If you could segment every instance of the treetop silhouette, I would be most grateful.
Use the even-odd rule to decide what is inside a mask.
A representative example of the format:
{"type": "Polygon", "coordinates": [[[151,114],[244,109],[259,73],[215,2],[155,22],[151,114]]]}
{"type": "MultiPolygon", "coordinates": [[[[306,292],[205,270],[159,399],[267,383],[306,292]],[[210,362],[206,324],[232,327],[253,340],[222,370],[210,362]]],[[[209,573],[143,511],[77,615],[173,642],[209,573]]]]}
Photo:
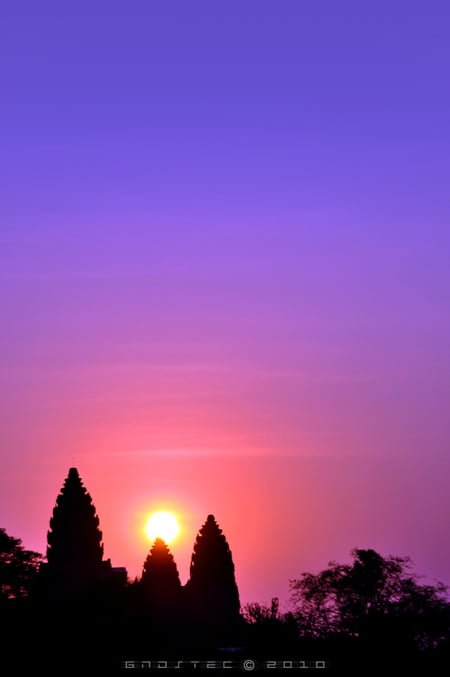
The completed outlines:
{"type": "Polygon", "coordinates": [[[443,584],[431,585],[420,584],[418,576],[411,572],[411,560],[406,557],[383,557],[372,549],[353,549],[352,553],[353,561],[350,565],[330,562],[328,568],[316,574],[303,573],[300,579],[293,580],[290,584],[292,594],[291,601],[301,635],[308,637],[327,637],[341,635],[357,638],[369,637],[398,642],[402,639],[426,648],[436,645],[450,635],[450,606],[446,597],[447,589],[443,584]]]}
{"type": "Polygon", "coordinates": [[[24,549],[21,539],[17,539],[7,534],[6,529],[0,528],[0,599],[16,599],[28,596],[43,556],[36,552],[24,549]]]}

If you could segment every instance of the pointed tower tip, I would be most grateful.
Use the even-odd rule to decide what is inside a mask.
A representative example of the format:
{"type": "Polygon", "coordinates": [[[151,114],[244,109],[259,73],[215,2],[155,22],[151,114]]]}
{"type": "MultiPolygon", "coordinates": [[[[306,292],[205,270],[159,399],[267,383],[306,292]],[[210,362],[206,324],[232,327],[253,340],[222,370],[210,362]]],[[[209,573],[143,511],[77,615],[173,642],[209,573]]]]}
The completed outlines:
{"type": "Polygon", "coordinates": [[[215,518],[213,514],[209,514],[207,517],[207,522],[216,522],[215,518]]]}
{"type": "Polygon", "coordinates": [[[71,477],[78,478],[79,476],[78,470],[76,467],[72,467],[69,469],[69,473],[68,476],[71,477]]]}

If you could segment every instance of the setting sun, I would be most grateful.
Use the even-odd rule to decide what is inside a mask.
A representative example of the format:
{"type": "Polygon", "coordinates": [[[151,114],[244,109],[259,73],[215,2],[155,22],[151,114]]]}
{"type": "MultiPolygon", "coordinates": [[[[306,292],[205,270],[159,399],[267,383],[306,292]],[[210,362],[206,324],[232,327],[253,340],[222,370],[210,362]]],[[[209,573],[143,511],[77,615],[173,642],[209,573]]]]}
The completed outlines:
{"type": "Polygon", "coordinates": [[[161,538],[167,543],[171,542],[179,533],[179,524],[174,514],[166,511],[160,511],[152,514],[149,518],[146,524],[145,529],[146,534],[152,541],[159,537],[161,538]]]}

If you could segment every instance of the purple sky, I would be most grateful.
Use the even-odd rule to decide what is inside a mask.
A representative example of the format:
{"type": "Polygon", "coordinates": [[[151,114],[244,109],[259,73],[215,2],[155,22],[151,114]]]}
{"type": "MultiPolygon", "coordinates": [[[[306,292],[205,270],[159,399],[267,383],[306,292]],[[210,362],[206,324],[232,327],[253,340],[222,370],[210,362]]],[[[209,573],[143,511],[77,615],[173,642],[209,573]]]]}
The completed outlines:
{"type": "Polygon", "coordinates": [[[211,511],[223,525],[234,553],[244,600],[284,594],[288,578],[348,556],[351,547],[376,547],[384,554],[411,554],[420,572],[450,583],[449,494],[450,315],[449,311],[450,179],[450,8],[448,2],[227,1],[3,2],[0,11],[0,443],[0,524],[31,547],[43,550],[50,510],[69,466],[76,463],[100,510],[107,556],[137,574],[146,553],[130,526],[138,513],[161,502],[186,515],[185,544],[172,547],[184,575],[195,532],[211,511]]]}

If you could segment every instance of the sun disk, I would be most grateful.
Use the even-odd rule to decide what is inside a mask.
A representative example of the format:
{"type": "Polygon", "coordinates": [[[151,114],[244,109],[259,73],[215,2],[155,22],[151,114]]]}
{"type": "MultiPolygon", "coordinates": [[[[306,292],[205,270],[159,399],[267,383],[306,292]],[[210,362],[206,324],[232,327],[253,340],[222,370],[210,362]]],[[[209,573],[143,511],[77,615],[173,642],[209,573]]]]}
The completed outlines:
{"type": "Polygon", "coordinates": [[[145,531],[148,537],[153,541],[158,537],[163,539],[167,543],[171,542],[179,533],[179,524],[174,514],[166,511],[159,511],[152,514],[149,518],[146,524],[145,531]]]}

